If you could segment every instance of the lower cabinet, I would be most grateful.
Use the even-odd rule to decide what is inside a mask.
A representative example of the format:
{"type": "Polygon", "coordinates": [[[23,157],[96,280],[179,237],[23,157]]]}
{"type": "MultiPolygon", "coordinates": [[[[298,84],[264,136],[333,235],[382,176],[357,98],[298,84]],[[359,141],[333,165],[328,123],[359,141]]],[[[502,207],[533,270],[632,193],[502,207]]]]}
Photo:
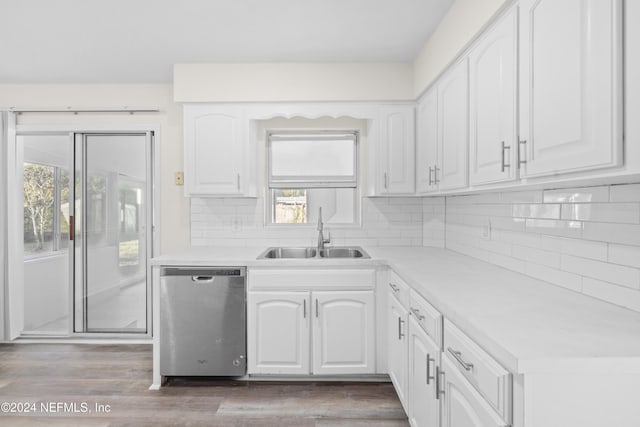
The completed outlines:
{"type": "Polygon", "coordinates": [[[388,293],[387,317],[387,335],[388,357],[388,374],[392,382],[405,411],[408,413],[408,348],[407,329],[408,311],[395,297],[392,293],[388,293]]]}
{"type": "Polygon", "coordinates": [[[439,396],[436,389],[436,373],[439,369],[440,363],[440,348],[423,330],[414,317],[410,315],[409,324],[409,420],[412,427],[438,427],[440,423],[440,409],[439,396]]]}
{"type": "Polygon", "coordinates": [[[265,291],[248,293],[248,374],[279,374],[320,375],[365,374],[375,372],[375,299],[372,291],[321,291],[285,292],[265,291]]]}
{"type": "Polygon", "coordinates": [[[437,388],[442,391],[441,395],[442,407],[442,427],[506,427],[511,424],[504,422],[501,417],[497,415],[484,399],[464,377],[459,371],[445,354],[442,358],[442,370],[439,371],[437,388]]]}

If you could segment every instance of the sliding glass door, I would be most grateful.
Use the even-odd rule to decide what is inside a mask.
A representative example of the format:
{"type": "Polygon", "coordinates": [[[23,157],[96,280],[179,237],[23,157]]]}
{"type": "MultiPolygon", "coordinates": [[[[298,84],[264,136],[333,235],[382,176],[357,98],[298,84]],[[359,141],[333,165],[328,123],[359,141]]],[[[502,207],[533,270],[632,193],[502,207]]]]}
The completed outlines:
{"type": "Polygon", "coordinates": [[[150,315],[150,269],[147,262],[151,245],[151,133],[77,133],[62,135],[19,135],[17,139],[24,151],[23,168],[24,243],[25,263],[24,276],[25,334],[118,333],[147,333],[150,315]]]}

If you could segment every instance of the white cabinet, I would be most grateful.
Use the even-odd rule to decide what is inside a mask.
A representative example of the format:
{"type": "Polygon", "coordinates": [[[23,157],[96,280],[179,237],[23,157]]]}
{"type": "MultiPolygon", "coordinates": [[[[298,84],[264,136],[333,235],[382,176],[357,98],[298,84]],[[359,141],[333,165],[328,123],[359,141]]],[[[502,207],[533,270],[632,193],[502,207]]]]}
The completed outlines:
{"type": "Polygon", "coordinates": [[[437,89],[433,89],[426,93],[418,103],[416,113],[416,119],[417,123],[416,130],[416,193],[421,194],[437,191],[438,187],[434,178],[434,174],[438,161],[438,94],[437,89]]]}
{"type": "Polygon", "coordinates": [[[469,53],[470,92],[469,96],[470,132],[469,138],[470,150],[470,184],[475,185],[501,182],[513,180],[517,177],[517,155],[518,143],[516,126],[517,122],[517,13],[514,7],[490,29],[482,37],[469,53]]]}
{"type": "Polygon", "coordinates": [[[266,270],[249,270],[249,290],[247,294],[247,328],[248,374],[267,374],[330,375],[375,373],[375,298],[374,294],[375,270],[322,270],[316,269],[266,270]]]}
{"type": "Polygon", "coordinates": [[[418,193],[425,193],[433,191],[465,188],[468,184],[468,78],[467,61],[465,57],[443,75],[432,90],[419,102],[417,115],[418,121],[418,142],[416,166],[418,170],[418,193]]]}
{"type": "Polygon", "coordinates": [[[619,165],[622,161],[622,100],[621,91],[622,77],[621,38],[622,0],[521,0],[520,5],[520,139],[524,144],[521,154],[526,162],[523,166],[523,176],[533,177],[580,171],[619,165]]]}
{"type": "Polygon", "coordinates": [[[414,109],[413,105],[382,106],[379,111],[380,128],[377,155],[377,172],[375,176],[376,195],[413,194],[415,190],[415,174],[414,170],[415,146],[415,128],[414,109]]]}
{"type": "Polygon", "coordinates": [[[434,174],[440,190],[462,188],[468,185],[468,70],[466,58],[453,66],[441,79],[438,85],[438,109],[439,113],[438,128],[438,142],[438,166],[434,174]]]}
{"type": "Polygon", "coordinates": [[[255,372],[275,374],[308,374],[310,370],[309,359],[310,316],[309,309],[309,292],[250,292],[248,296],[248,344],[248,367],[249,373],[255,372]]]}
{"type": "Polygon", "coordinates": [[[411,425],[415,427],[440,427],[440,406],[436,390],[436,373],[440,365],[440,348],[423,330],[416,320],[414,316],[410,316],[409,323],[409,420],[411,425]]]}
{"type": "Polygon", "coordinates": [[[375,304],[373,291],[321,291],[312,293],[312,300],[315,307],[313,338],[313,374],[343,374],[374,373],[375,366],[373,362],[375,351],[374,331],[375,317],[374,308],[375,304]]]}
{"type": "Polygon", "coordinates": [[[184,132],[185,168],[184,172],[185,182],[185,196],[210,196],[251,197],[256,195],[256,186],[252,163],[253,151],[249,142],[248,131],[248,122],[245,118],[243,107],[235,105],[188,104],[184,105],[184,132]]]}
{"type": "Polygon", "coordinates": [[[475,389],[465,379],[449,359],[447,355],[442,356],[442,370],[438,370],[438,383],[437,387],[442,403],[442,427],[506,427],[510,425],[505,422],[494,412],[475,389]]]}
{"type": "Polygon", "coordinates": [[[407,331],[408,311],[396,298],[390,291],[388,295],[387,317],[388,373],[406,413],[409,413],[408,406],[408,346],[407,331]]]}

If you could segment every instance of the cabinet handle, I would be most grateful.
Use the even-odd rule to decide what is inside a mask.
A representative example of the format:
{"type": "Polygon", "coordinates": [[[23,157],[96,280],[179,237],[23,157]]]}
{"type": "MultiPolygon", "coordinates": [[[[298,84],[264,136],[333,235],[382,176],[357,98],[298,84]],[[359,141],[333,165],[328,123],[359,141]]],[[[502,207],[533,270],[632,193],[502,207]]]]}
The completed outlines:
{"type": "Polygon", "coordinates": [[[526,164],[527,162],[526,160],[522,160],[521,147],[522,145],[526,149],[527,140],[519,140],[518,148],[517,153],[517,158],[518,168],[520,168],[520,166],[526,164]]]}
{"type": "Polygon", "coordinates": [[[510,150],[512,146],[506,146],[504,141],[502,141],[501,144],[501,172],[505,172],[505,168],[509,167],[510,169],[511,165],[510,164],[506,164],[505,161],[506,156],[505,155],[505,150],[510,150]]]}
{"type": "Polygon", "coordinates": [[[307,319],[306,318],[307,311],[306,306],[306,298],[303,302],[303,318],[307,319]]]}
{"type": "Polygon", "coordinates": [[[444,389],[441,390],[441,382],[440,378],[442,377],[442,384],[444,381],[445,372],[441,370],[437,365],[436,367],[435,384],[436,388],[435,393],[435,397],[438,401],[439,400],[441,395],[444,395],[445,393],[444,389]]]}
{"type": "Polygon", "coordinates": [[[428,185],[431,186],[432,184],[432,173],[433,171],[431,166],[429,166],[429,170],[428,185]]]}
{"type": "Polygon", "coordinates": [[[426,358],[426,384],[430,386],[430,381],[436,379],[434,378],[436,377],[431,375],[431,361],[435,362],[435,359],[431,359],[429,353],[427,353],[426,358]]]}
{"type": "Polygon", "coordinates": [[[412,313],[416,316],[419,321],[421,321],[425,319],[425,316],[423,315],[421,315],[419,310],[412,307],[410,309],[412,313]]]}
{"type": "Polygon", "coordinates": [[[389,281],[389,286],[391,287],[394,292],[398,292],[400,290],[399,287],[394,284],[390,282],[389,281]]]}
{"type": "Polygon", "coordinates": [[[405,322],[400,318],[402,317],[398,317],[398,340],[403,340],[401,339],[405,336],[402,332],[402,324],[405,322]]]}
{"type": "Polygon", "coordinates": [[[74,221],[74,217],[75,216],[71,215],[69,217],[69,240],[72,241],[75,239],[75,232],[74,221]]]}
{"type": "Polygon", "coordinates": [[[238,172],[237,177],[237,188],[239,191],[241,187],[240,186],[240,175],[238,172]]]}
{"type": "Polygon", "coordinates": [[[438,171],[441,169],[434,165],[434,184],[437,184],[441,181],[438,178],[438,171]]]}
{"type": "Polygon", "coordinates": [[[316,298],[315,302],[316,314],[316,318],[318,318],[319,314],[318,298],[317,300],[316,298]]]}
{"type": "Polygon", "coordinates": [[[384,188],[387,189],[388,189],[388,176],[386,172],[384,174],[384,188]]]}
{"type": "Polygon", "coordinates": [[[460,363],[465,370],[470,371],[473,369],[474,365],[463,360],[460,351],[456,351],[450,347],[449,346],[448,351],[454,358],[458,363],[460,363]]]}

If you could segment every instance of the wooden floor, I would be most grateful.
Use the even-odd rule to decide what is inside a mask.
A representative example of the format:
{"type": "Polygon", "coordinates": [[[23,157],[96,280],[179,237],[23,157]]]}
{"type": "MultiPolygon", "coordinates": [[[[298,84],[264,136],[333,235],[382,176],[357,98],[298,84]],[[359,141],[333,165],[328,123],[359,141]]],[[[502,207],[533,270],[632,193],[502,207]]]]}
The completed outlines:
{"type": "Polygon", "coordinates": [[[150,391],[152,358],[151,345],[37,344],[0,344],[0,426],[7,426],[282,426],[409,426],[393,387],[388,383],[325,383],[321,382],[287,383],[241,382],[205,380],[173,380],[159,391],[150,391]],[[20,410],[24,413],[10,413],[6,410],[20,410]],[[25,406],[34,413],[25,413],[25,406]]]}

